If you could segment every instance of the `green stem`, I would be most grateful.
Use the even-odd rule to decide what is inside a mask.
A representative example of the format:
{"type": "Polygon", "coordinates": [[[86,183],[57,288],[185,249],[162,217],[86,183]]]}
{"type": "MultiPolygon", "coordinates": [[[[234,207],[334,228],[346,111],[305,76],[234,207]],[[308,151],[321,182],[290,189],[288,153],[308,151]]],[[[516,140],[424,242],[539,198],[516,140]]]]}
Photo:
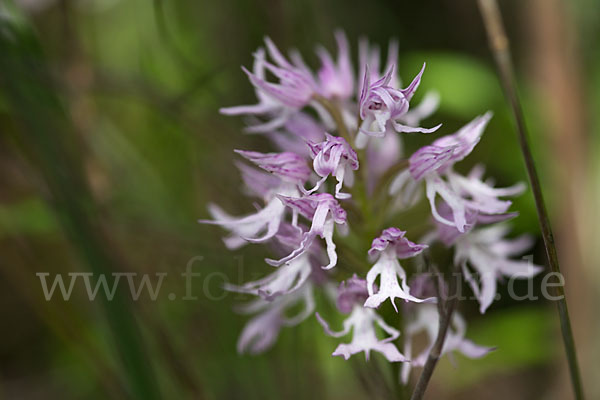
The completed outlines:
{"type": "Polygon", "coordinates": [[[343,119],[343,117],[338,108],[334,103],[327,99],[319,95],[315,95],[314,99],[325,108],[330,115],[334,121],[338,130],[339,135],[343,137],[349,144],[353,143],[352,137],[343,119]]]}
{"type": "MultiPolygon", "coordinates": [[[[528,141],[528,137],[522,109],[517,92],[508,39],[505,33],[500,12],[496,0],[478,0],[479,7],[482,14],[488,37],[491,50],[494,56],[504,93],[510,105],[516,126],[518,138],[534,197],[549,265],[553,273],[560,274],[560,268],[552,230],[537,171],[528,141]]],[[[561,284],[555,288],[559,299],[557,303],[563,341],[567,357],[571,380],[575,399],[582,400],[584,397],[577,357],[574,337],[572,331],[564,288],[561,284]]]]}

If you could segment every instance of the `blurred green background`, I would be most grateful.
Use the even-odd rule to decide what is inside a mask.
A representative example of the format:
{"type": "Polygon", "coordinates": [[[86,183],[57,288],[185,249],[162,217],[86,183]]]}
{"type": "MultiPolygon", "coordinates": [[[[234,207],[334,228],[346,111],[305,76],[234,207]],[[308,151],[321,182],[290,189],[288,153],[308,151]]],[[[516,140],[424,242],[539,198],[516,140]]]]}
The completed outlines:
{"type": "MultiPolygon", "coordinates": [[[[399,69],[406,82],[425,60],[428,65],[419,94],[433,87],[442,95],[440,109],[432,120],[445,122],[444,134],[489,109],[496,114],[480,145],[462,168],[485,161],[488,173],[503,185],[526,179],[511,121],[495,74],[475,1],[239,0],[203,1],[129,0],[1,0],[0,13],[0,295],[0,397],[15,399],[193,398],[198,399],[360,399],[369,397],[352,371],[365,363],[361,356],[349,363],[329,356],[336,342],[325,336],[314,318],[296,328],[283,330],[275,347],[261,356],[237,355],[236,341],[246,319],[232,310],[243,297],[222,292],[223,281],[241,282],[264,273],[265,249],[249,246],[232,253],[224,249],[218,228],[196,224],[197,219],[207,217],[206,204],[212,200],[235,215],[251,209],[239,195],[240,179],[232,163],[234,148],[270,150],[267,139],[242,134],[243,120],[219,115],[218,107],[254,103],[254,93],[239,65],[251,66],[252,54],[267,34],[284,50],[297,46],[311,65],[317,66],[313,49],[318,42],[334,50],[333,29],[344,28],[355,50],[358,37],[364,34],[384,48],[393,36],[400,41],[399,69]],[[37,273],[90,272],[168,273],[158,298],[134,301],[118,295],[114,302],[89,301],[83,288],[76,285],[71,299],[45,301],[37,273]],[[190,262],[201,277],[194,280],[193,300],[181,300],[186,290],[181,274],[190,262]]],[[[513,50],[533,147],[555,228],[588,399],[600,398],[600,348],[599,287],[598,205],[600,198],[600,45],[600,3],[590,0],[500,0],[513,50]]],[[[479,343],[500,348],[482,360],[442,360],[429,393],[429,399],[566,399],[570,394],[555,305],[548,301],[506,302],[498,302],[482,317],[473,303],[460,305],[470,322],[467,336],[479,343]]],[[[514,223],[515,231],[539,234],[533,201],[529,193],[514,202],[521,215],[514,223]]],[[[430,138],[417,137],[406,141],[409,151],[428,142],[430,138]]],[[[533,260],[544,264],[543,250],[538,242],[533,260]]],[[[373,368],[387,368],[378,357],[372,358],[373,368]]]]}

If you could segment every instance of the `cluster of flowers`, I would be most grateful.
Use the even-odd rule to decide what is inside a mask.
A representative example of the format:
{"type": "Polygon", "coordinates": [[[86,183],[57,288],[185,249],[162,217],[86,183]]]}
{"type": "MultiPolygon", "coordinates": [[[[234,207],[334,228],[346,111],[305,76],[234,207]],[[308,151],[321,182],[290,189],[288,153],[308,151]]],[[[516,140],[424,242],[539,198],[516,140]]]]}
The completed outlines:
{"type": "MultiPolygon", "coordinates": [[[[315,75],[295,50],[286,58],[269,39],[265,39],[266,50],[260,47],[254,55],[253,71],[242,68],[255,88],[258,104],[221,109],[225,115],[247,115],[247,132],[264,133],[281,152],[271,153],[236,150],[239,155],[255,166],[238,162],[247,195],[262,199],[265,205],[255,213],[241,217],[230,216],[215,204],[208,207],[213,219],[200,222],[219,225],[230,233],[223,241],[229,249],[236,249],[248,243],[268,243],[281,258],[265,260],[275,270],[264,278],[238,286],[228,285],[227,290],[255,295],[256,299],[240,308],[243,312],[254,315],[242,332],[238,342],[239,352],[259,353],[271,347],[283,326],[295,326],[314,314],[328,336],[341,337],[353,332],[352,342],[339,345],[332,354],[346,359],[362,351],[368,359],[371,350],[382,353],[390,362],[405,362],[401,379],[407,380],[411,366],[423,366],[436,336],[439,319],[431,278],[416,274],[410,280],[399,260],[416,257],[436,240],[454,251],[454,262],[475,294],[483,314],[495,298],[497,281],[506,276],[532,277],[541,267],[510,259],[531,247],[531,238],[504,239],[509,229],[502,222],[517,215],[508,212],[511,202],[501,198],[520,194],[524,189],[523,184],[499,189],[483,178],[484,170],[480,165],[464,176],[454,171],[453,166],[473,151],[491,117],[490,113],[478,117],[453,134],[441,137],[405,159],[400,133],[432,133],[440,127],[424,128],[417,126],[437,108],[438,96],[428,92],[419,105],[413,108],[410,103],[421,81],[425,65],[408,86],[403,89],[395,70],[397,43],[390,42],[385,68],[380,70],[380,50],[363,39],[359,44],[359,71],[355,77],[347,39],[342,32],[336,32],[338,55],[336,61],[323,47],[316,50],[322,65],[315,75]],[[410,207],[420,200],[423,187],[431,209],[433,230],[417,244],[408,239],[405,231],[395,227],[384,228],[364,256],[365,266],[337,286],[332,278],[349,270],[335,271],[338,260],[335,241],[343,240],[353,226],[346,210],[355,205],[355,174],[361,161],[366,170],[357,175],[367,203],[377,196],[376,189],[386,190],[397,210],[410,207]],[[349,314],[341,332],[332,331],[326,321],[317,313],[314,292],[318,288],[323,290],[342,313],[349,314]],[[376,312],[388,298],[397,312],[396,298],[404,301],[403,355],[394,344],[400,333],[376,312]],[[422,331],[428,336],[430,345],[417,355],[412,354],[412,339],[422,331]],[[402,160],[405,165],[384,189],[377,183],[402,160]],[[335,177],[335,188],[327,192],[327,180],[335,177]],[[303,310],[294,316],[288,316],[291,308],[303,310]]],[[[491,348],[479,346],[465,338],[465,320],[455,312],[442,352],[458,351],[472,358],[483,357],[491,348]]]]}

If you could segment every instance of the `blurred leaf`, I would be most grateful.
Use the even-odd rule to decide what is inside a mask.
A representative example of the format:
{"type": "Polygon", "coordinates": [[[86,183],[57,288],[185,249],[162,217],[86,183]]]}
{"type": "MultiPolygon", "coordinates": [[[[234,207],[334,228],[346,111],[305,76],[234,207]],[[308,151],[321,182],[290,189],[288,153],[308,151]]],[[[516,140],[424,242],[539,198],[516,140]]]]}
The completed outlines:
{"type": "Polygon", "coordinates": [[[57,230],[57,223],[52,212],[44,202],[37,198],[30,198],[14,204],[8,204],[0,205],[0,235],[41,234],[53,232],[57,230]]]}

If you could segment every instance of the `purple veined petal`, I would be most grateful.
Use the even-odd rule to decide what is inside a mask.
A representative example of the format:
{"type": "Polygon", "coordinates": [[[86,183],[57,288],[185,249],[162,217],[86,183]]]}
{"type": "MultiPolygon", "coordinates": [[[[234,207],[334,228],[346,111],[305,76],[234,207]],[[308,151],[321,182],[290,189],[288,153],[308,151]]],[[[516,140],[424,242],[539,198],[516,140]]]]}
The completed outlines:
{"type": "Polygon", "coordinates": [[[370,84],[370,73],[369,66],[368,63],[365,67],[364,78],[363,76],[362,86],[359,97],[360,115],[361,119],[366,119],[366,113],[363,109],[362,105],[366,102],[368,92],[370,84]]]}
{"type": "Polygon", "coordinates": [[[318,142],[306,141],[306,145],[309,147],[310,153],[313,159],[322,151],[324,147],[326,142],[318,142]]]}
{"type": "MultiPolygon", "coordinates": [[[[394,66],[391,66],[387,73],[381,78],[374,83],[370,83],[370,75],[368,66],[366,66],[365,73],[361,95],[359,99],[359,108],[361,119],[366,120],[368,109],[370,105],[378,100],[381,103],[386,102],[389,107],[393,102],[392,98],[383,99],[380,97],[388,95],[385,85],[390,81],[394,70],[394,66]]],[[[393,90],[393,88],[387,88],[393,90]]]]}
{"type": "Polygon", "coordinates": [[[278,197],[283,203],[285,205],[300,213],[304,217],[312,220],[317,207],[317,202],[313,198],[308,196],[300,198],[279,195],[278,197]]]}
{"type": "Polygon", "coordinates": [[[396,257],[400,259],[412,258],[421,253],[430,246],[423,244],[417,244],[412,242],[407,239],[402,239],[395,247],[396,253],[396,257]]]}
{"type": "Polygon", "coordinates": [[[454,148],[452,159],[453,164],[460,161],[472,152],[474,148],[479,142],[484,131],[492,116],[491,111],[481,116],[477,117],[454,134],[441,137],[432,143],[433,146],[444,147],[450,147],[454,148]]]}
{"type": "Polygon", "coordinates": [[[242,179],[246,188],[247,193],[253,196],[263,198],[269,197],[274,188],[277,188],[281,186],[281,179],[262,170],[252,167],[240,162],[235,161],[234,164],[240,171],[242,179]]]}
{"type": "Polygon", "coordinates": [[[424,72],[427,63],[423,63],[423,65],[420,71],[415,77],[408,87],[402,90],[402,92],[408,101],[411,99],[419,86],[421,81],[422,76],[424,72]]]}
{"type": "Polygon", "coordinates": [[[268,95],[289,107],[296,108],[302,108],[310,102],[313,93],[311,88],[307,85],[303,86],[298,86],[302,82],[294,82],[295,86],[271,83],[259,78],[255,75],[243,67],[242,67],[252,84],[257,88],[263,91],[268,95]]]}
{"type": "Polygon", "coordinates": [[[406,238],[405,237],[406,232],[394,227],[390,227],[382,231],[381,235],[373,240],[368,256],[373,257],[389,248],[393,249],[393,252],[397,258],[403,259],[407,258],[411,258],[419,254],[429,246],[414,243],[406,238]]]}
{"type": "Polygon", "coordinates": [[[385,250],[389,245],[395,241],[403,238],[406,232],[394,227],[390,227],[382,231],[381,235],[373,240],[369,253],[370,256],[374,256],[378,254],[377,252],[381,252],[385,250]]]}
{"type": "Polygon", "coordinates": [[[264,40],[265,44],[266,44],[269,55],[276,63],[280,67],[289,69],[293,69],[295,67],[289,63],[279,50],[277,47],[269,37],[265,37],[264,40]]]}
{"type": "Polygon", "coordinates": [[[300,156],[291,152],[275,153],[262,153],[251,151],[233,150],[238,154],[265,170],[274,174],[278,177],[291,182],[304,183],[310,176],[310,170],[306,164],[306,161],[300,156]]]}
{"type": "Polygon", "coordinates": [[[314,194],[300,198],[296,198],[284,196],[279,196],[280,200],[287,206],[298,211],[307,219],[315,219],[315,214],[319,206],[330,211],[334,221],[338,224],[343,224],[346,220],[346,211],[340,206],[338,201],[329,193],[320,193],[318,194],[314,194]]]}
{"type": "Polygon", "coordinates": [[[415,180],[420,180],[426,175],[447,168],[452,158],[454,151],[454,147],[442,147],[429,145],[423,147],[415,152],[409,159],[409,169],[411,174],[415,180]]]}
{"type": "Polygon", "coordinates": [[[375,87],[382,86],[387,86],[390,82],[391,81],[395,71],[395,64],[393,64],[388,67],[387,71],[382,78],[381,78],[374,83],[371,85],[375,87]]]}
{"type": "Polygon", "coordinates": [[[265,62],[265,68],[278,78],[283,86],[287,86],[296,89],[300,89],[304,90],[307,88],[312,89],[314,85],[312,84],[314,83],[311,76],[307,75],[304,71],[293,69],[286,69],[278,67],[268,62],[265,62]]]}

